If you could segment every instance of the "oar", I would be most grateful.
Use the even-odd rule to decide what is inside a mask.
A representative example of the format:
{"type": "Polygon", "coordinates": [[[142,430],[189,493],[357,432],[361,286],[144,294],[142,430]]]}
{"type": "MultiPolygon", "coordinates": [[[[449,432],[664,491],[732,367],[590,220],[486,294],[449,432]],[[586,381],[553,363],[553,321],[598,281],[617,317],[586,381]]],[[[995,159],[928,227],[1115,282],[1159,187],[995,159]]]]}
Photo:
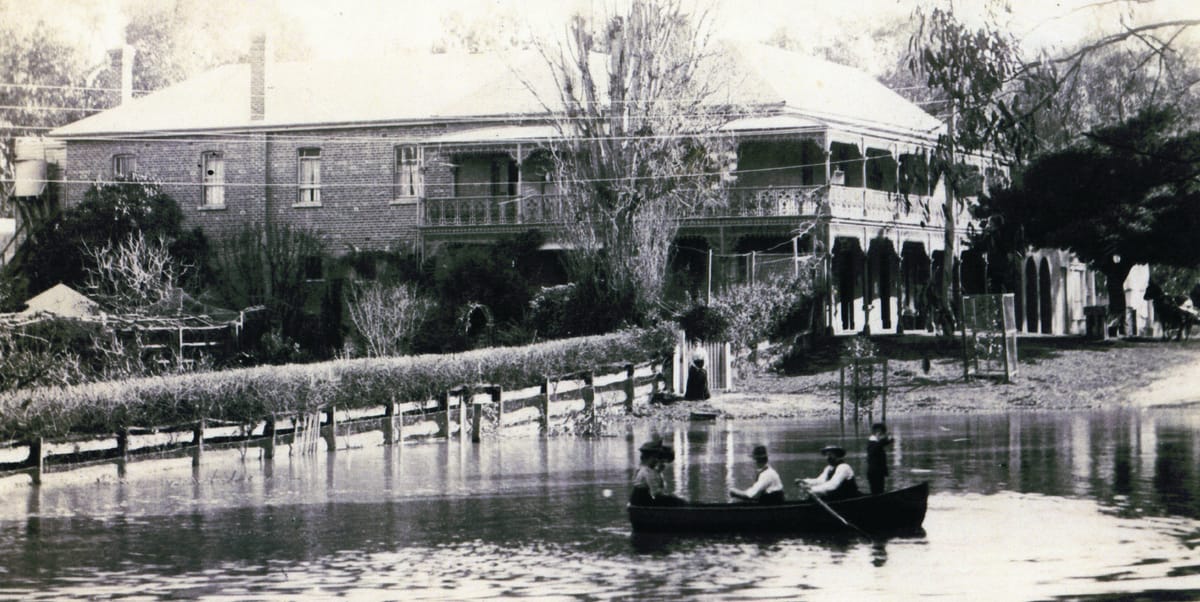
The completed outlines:
{"type": "Polygon", "coordinates": [[[810,498],[817,502],[822,508],[844,525],[856,531],[863,536],[869,539],[872,539],[870,535],[865,531],[849,521],[833,509],[818,495],[808,492],[810,498]]]}

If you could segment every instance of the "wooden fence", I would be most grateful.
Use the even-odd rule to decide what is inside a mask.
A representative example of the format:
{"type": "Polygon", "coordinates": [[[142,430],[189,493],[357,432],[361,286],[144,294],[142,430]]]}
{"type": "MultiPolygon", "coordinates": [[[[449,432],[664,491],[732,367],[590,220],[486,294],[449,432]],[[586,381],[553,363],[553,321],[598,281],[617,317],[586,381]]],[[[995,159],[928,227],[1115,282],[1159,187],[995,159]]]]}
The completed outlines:
{"type": "Polygon", "coordinates": [[[594,430],[600,414],[614,409],[628,413],[660,391],[663,376],[660,363],[648,362],[607,369],[598,375],[592,371],[545,379],[540,385],[505,391],[500,386],[488,384],[463,385],[446,391],[432,399],[416,401],[396,401],[379,407],[344,411],[331,406],[309,415],[271,415],[255,424],[237,424],[202,419],[192,424],[130,429],[104,437],[88,436],[0,444],[0,477],[26,471],[37,484],[45,471],[68,470],[86,464],[166,454],[190,453],[196,466],[208,447],[260,448],[265,459],[274,457],[277,446],[324,440],[328,450],[336,450],[339,438],[368,431],[382,430],[384,444],[395,444],[410,440],[460,437],[478,443],[485,431],[535,424],[545,434],[556,423],[568,419],[589,422],[594,430]]]}

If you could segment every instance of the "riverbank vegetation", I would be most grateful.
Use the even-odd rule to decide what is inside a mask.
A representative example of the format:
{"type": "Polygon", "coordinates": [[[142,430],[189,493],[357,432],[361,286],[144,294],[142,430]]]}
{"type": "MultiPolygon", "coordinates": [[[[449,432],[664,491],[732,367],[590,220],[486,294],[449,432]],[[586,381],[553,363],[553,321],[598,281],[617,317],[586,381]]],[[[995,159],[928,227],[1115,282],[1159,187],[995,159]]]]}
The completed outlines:
{"type": "Polygon", "coordinates": [[[335,406],[340,410],[373,407],[393,402],[428,400],[459,386],[483,383],[510,388],[536,386],[549,377],[584,372],[620,364],[660,361],[670,350],[674,335],[669,329],[656,328],[547,342],[520,347],[483,349],[453,354],[358,359],[166,375],[63,387],[48,387],[13,391],[0,395],[0,439],[54,438],[76,433],[114,433],[130,427],[159,427],[207,419],[243,424],[263,419],[275,414],[309,413],[335,406]]]}

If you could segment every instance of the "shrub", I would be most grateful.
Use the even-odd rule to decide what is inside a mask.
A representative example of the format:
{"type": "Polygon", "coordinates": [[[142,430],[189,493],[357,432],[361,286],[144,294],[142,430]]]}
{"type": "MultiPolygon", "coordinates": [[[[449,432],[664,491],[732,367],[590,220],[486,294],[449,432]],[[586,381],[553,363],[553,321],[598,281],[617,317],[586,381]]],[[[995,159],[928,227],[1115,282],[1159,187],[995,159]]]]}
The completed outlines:
{"type": "Polygon", "coordinates": [[[608,335],[547,342],[524,347],[483,349],[457,354],[338,360],[315,364],[253,367],[226,371],[168,375],[69,387],[50,387],[0,394],[0,438],[54,437],[73,432],[110,433],[131,426],[162,426],[194,421],[202,417],[244,423],[260,420],[273,413],[309,412],[332,406],[349,409],[377,406],[392,401],[425,400],[460,385],[479,383],[499,384],[507,389],[534,386],[544,378],[603,368],[612,364],[659,359],[668,353],[673,340],[670,329],[628,330],[608,335]]]}

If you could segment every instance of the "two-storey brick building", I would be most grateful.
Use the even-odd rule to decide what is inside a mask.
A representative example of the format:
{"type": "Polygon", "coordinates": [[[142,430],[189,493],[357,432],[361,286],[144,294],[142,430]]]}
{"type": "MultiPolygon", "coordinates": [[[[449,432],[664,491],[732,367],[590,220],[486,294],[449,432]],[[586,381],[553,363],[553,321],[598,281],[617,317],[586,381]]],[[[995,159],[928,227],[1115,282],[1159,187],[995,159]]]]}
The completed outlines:
{"type": "MultiPolygon", "coordinates": [[[[558,98],[549,67],[539,53],[414,55],[343,63],[273,63],[261,38],[253,46],[251,63],[223,67],[52,132],[66,143],[67,203],[77,202],[89,183],[131,171],[157,178],[181,205],[188,219],[216,238],[248,222],[283,223],[319,229],[335,252],[387,249],[434,252],[444,244],[483,242],[531,228],[553,231],[560,215],[554,184],[547,175],[545,151],[558,135],[545,100],[558,98]]],[[[937,270],[943,251],[944,182],[929,167],[929,157],[944,124],[859,70],[766,46],[728,45],[729,77],[715,97],[748,108],[749,114],[723,126],[737,141],[737,156],[724,207],[684,218],[677,247],[715,257],[726,277],[745,278],[800,253],[821,255],[820,276],[829,284],[822,320],[835,332],[858,331],[868,324],[877,333],[924,327],[919,297],[937,270]]],[[[1064,333],[1082,329],[1082,307],[1096,295],[1088,272],[1061,252],[1032,253],[1018,300],[1020,320],[1030,331],[1064,333]]],[[[984,258],[966,251],[962,281],[966,292],[983,292],[984,258]]],[[[956,214],[960,238],[968,231],[969,213],[956,214]]],[[[997,173],[977,160],[983,186],[997,173]]]]}

